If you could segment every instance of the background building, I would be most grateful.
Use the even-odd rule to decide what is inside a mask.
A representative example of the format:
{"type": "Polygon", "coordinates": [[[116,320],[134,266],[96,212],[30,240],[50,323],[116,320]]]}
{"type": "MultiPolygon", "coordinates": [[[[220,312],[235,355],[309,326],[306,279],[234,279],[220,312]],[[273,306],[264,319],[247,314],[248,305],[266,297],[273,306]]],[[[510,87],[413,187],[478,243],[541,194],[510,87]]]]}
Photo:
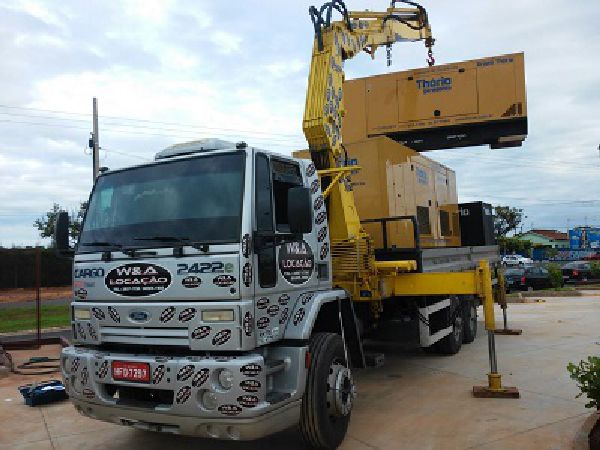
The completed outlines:
{"type": "Polygon", "coordinates": [[[517,236],[519,240],[531,242],[534,247],[541,247],[559,249],[569,248],[569,235],[556,230],[534,229],[517,236]]]}

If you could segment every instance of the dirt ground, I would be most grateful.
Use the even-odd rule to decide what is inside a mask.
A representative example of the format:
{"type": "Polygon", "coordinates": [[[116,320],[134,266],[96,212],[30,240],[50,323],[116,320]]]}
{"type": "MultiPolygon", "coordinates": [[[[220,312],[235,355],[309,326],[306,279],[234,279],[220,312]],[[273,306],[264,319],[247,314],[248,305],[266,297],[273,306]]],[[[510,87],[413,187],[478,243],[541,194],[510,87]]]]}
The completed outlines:
{"type": "MultiPolygon", "coordinates": [[[[21,288],[19,289],[0,289],[0,303],[24,302],[36,299],[36,290],[31,288],[25,289],[21,288]]],[[[70,298],[72,295],[71,286],[65,286],[63,287],[45,287],[41,288],[41,299],[46,300],[64,298],[70,298]]]]}
{"type": "MultiPolygon", "coordinates": [[[[379,342],[368,345],[387,354],[383,368],[356,371],[358,394],[347,436],[340,450],[518,450],[587,450],[587,436],[598,414],[584,408],[585,398],[576,399],[577,387],[567,374],[566,364],[600,352],[600,295],[558,299],[549,297],[542,303],[509,305],[509,327],[523,329],[522,336],[496,336],[499,368],[504,385],[519,387],[521,399],[476,399],[471,394],[472,386],[485,384],[488,367],[487,339],[480,321],[477,341],[463,347],[459,354],[449,357],[426,354],[419,349],[392,342],[379,342]]],[[[68,401],[36,408],[25,407],[16,387],[25,382],[47,379],[53,376],[26,377],[11,375],[0,380],[0,450],[52,449],[57,450],[152,450],[200,448],[204,450],[306,450],[297,430],[291,429],[256,442],[235,442],[213,441],[173,435],[151,433],[89,419],[78,414],[68,401]]],[[[59,346],[52,346],[33,353],[48,356],[58,356],[59,346]]],[[[27,360],[33,352],[22,351],[12,353],[16,361],[27,360]]],[[[496,321],[501,324],[501,312],[497,308],[496,321]]]]}

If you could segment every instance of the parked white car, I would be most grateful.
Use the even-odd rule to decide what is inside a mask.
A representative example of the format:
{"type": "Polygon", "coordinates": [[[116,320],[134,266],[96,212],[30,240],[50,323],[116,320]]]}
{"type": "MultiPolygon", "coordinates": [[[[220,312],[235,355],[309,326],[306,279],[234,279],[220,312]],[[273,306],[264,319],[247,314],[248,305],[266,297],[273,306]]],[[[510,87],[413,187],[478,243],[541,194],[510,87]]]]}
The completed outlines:
{"type": "Polygon", "coordinates": [[[533,263],[533,260],[529,258],[521,256],[522,255],[507,255],[502,258],[502,264],[506,266],[523,266],[528,265],[533,263]]]}

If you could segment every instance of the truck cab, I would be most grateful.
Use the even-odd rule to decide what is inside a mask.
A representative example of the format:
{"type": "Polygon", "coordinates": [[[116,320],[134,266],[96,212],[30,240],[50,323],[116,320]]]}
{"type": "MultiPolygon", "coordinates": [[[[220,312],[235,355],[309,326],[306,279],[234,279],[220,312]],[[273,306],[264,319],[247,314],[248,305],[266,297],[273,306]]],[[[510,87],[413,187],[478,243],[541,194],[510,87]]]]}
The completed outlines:
{"type": "MultiPolygon", "coordinates": [[[[94,185],[79,241],[74,250],[72,321],[73,345],[62,351],[61,365],[67,391],[79,412],[94,418],[143,429],[226,439],[255,439],[298,423],[310,364],[309,339],[322,306],[347,298],[343,290],[333,289],[325,204],[314,165],[309,161],[298,160],[239,144],[210,139],[170,147],[158,153],[152,163],[102,173],[94,185]]],[[[332,407],[348,415],[354,394],[348,364],[336,362],[332,380],[346,387],[344,398],[334,399],[332,407]]]]}

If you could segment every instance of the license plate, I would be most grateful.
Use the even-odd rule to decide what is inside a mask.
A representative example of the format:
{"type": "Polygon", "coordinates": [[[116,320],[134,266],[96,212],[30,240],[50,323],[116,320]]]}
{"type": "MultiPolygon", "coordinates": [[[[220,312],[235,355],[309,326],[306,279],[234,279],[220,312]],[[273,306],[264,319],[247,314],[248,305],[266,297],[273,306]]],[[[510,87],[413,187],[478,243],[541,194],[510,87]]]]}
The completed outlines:
{"type": "Polygon", "coordinates": [[[150,382],[150,368],[148,363],[121,361],[112,361],[112,376],[114,380],[140,382],[150,382]]]}

